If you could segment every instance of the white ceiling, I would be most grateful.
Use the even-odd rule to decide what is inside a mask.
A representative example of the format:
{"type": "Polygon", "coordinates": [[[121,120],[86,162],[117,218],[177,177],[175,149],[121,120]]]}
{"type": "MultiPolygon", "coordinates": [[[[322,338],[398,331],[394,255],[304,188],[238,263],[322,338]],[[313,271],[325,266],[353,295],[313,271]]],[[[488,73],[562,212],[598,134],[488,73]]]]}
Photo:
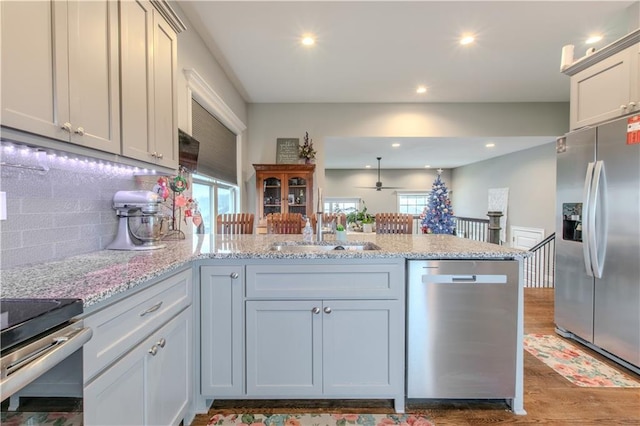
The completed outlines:
{"type": "MultiPolygon", "coordinates": [[[[248,103],[417,103],[496,102],[569,102],[569,79],[559,71],[562,45],[575,44],[576,57],[582,56],[588,47],[584,42],[589,34],[599,31],[605,38],[593,46],[598,49],[625,35],[639,23],[637,1],[323,1],[178,1],[185,14],[248,103]],[[311,50],[299,44],[302,33],[313,33],[318,39],[311,50]],[[461,46],[457,40],[464,31],[474,33],[477,41],[471,46],[461,46]],[[421,83],[429,88],[425,95],[416,94],[415,89],[421,83]]],[[[425,155],[417,156],[417,152],[428,152],[432,167],[450,168],[554,141],[550,138],[509,138],[509,144],[497,144],[493,151],[484,149],[485,139],[394,138],[403,145],[386,155],[374,148],[390,145],[391,140],[384,138],[354,138],[325,141],[325,168],[357,168],[376,163],[375,157],[382,156],[382,168],[423,167],[425,155]]]]}

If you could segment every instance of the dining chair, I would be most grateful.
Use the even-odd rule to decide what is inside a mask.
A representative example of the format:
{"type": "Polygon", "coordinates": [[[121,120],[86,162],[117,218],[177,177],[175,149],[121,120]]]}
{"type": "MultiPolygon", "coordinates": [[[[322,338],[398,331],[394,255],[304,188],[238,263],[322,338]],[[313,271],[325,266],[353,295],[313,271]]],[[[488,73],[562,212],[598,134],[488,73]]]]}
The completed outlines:
{"type": "Polygon", "coordinates": [[[411,214],[393,213],[379,213],[375,215],[375,232],[379,234],[412,234],[413,230],[413,217],[411,214]]]}
{"type": "Polygon", "coordinates": [[[347,225],[346,216],[346,214],[342,213],[323,213],[323,224],[327,225],[333,222],[337,225],[339,223],[345,226],[347,225]]]}
{"type": "Polygon", "coordinates": [[[229,214],[219,214],[217,217],[217,234],[253,234],[254,214],[250,213],[233,213],[229,214]]]}
{"type": "Polygon", "coordinates": [[[267,234],[300,234],[303,226],[303,219],[301,213],[273,213],[267,215],[267,234]]]}

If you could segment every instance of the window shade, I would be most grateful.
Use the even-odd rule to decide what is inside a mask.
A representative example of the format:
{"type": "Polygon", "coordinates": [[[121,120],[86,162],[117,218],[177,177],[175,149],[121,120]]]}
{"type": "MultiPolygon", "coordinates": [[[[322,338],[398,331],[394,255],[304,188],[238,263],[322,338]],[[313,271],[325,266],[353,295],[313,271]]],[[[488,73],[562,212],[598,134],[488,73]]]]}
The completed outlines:
{"type": "Polygon", "coordinates": [[[192,136],[200,142],[200,149],[198,160],[197,173],[221,180],[229,183],[237,185],[236,135],[227,128],[210,113],[192,98],[192,136]]]}

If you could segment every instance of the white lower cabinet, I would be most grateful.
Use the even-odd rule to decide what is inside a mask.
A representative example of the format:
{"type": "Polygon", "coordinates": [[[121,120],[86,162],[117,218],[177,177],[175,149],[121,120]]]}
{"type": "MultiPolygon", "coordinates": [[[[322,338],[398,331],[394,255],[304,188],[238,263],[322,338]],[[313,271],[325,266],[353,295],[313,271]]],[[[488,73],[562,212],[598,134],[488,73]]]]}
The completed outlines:
{"type": "Polygon", "coordinates": [[[85,387],[84,400],[84,420],[86,425],[170,425],[179,424],[189,402],[191,373],[188,340],[192,326],[192,308],[189,307],[174,318],[85,387]]]}
{"type": "Polygon", "coordinates": [[[403,387],[403,311],[398,300],[291,300],[266,301],[246,301],[247,389],[248,396],[268,396],[273,398],[322,396],[327,397],[389,397],[403,387]]]}
{"type": "Polygon", "coordinates": [[[242,352],[243,346],[243,300],[244,266],[238,265],[230,266],[202,266],[200,270],[201,277],[200,282],[201,354],[201,393],[207,396],[214,397],[242,396],[243,392],[242,378],[244,357],[242,352]]]}
{"type": "Polygon", "coordinates": [[[153,283],[144,289],[98,309],[84,318],[85,325],[93,329],[93,338],[83,347],[84,401],[84,424],[88,426],[95,425],[177,425],[190,414],[193,391],[193,337],[192,270],[189,268],[153,283]]]}
{"type": "Polygon", "coordinates": [[[397,412],[404,411],[404,332],[405,328],[404,311],[404,259],[318,259],[292,260],[278,259],[224,264],[214,262],[200,267],[200,396],[203,401],[214,399],[298,399],[367,398],[394,399],[397,412]]]}

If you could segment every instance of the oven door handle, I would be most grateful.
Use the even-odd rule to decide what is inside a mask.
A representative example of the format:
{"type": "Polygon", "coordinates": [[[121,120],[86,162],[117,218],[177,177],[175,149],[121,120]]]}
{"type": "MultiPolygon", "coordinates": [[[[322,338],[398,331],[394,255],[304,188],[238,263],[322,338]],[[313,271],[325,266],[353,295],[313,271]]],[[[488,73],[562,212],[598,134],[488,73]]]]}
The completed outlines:
{"type": "Polygon", "coordinates": [[[30,362],[26,363],[6,377],[0,379],[0,400],[4,400],[23,388],[30,383],[68,357],[90,340],[93,333],[92,329],[87,327],[80,330],[71,337],[67,339],[59,339],[57,343],[38,353],[38,356],[30,362]]]}

